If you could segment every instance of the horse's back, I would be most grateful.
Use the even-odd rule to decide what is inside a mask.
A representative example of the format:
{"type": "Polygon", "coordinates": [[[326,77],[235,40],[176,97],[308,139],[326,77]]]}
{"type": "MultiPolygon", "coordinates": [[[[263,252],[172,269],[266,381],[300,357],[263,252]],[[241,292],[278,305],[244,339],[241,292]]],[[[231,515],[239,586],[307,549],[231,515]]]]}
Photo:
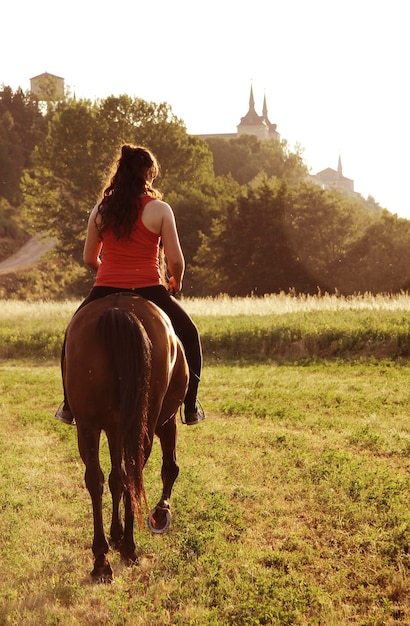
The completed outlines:
{"type": "Polygon", "coordinates": [[[134,314],[141,322],[150,338],[155,334],[169,331],[169,319],[156,305],[144,298],[128,293],[117,293],[92,301],[77,311],[67,329],[67,343],[71,336],[85,335],[95,326],[103,312],[109,309],[118,309],[128,311],[134,314]]]}

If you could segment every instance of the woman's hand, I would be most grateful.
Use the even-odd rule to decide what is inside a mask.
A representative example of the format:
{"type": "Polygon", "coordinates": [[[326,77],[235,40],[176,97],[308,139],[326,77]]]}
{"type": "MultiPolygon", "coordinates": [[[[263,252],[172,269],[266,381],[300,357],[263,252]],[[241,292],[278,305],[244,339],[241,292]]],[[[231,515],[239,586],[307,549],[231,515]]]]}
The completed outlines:
{"type": "Polygon", "coordinates": [[[171,276],[168,281],[167,288],[171,295],[175,295],[182,290],[182,281],[178,282],[176,280],[174,276],[171,276]]]}

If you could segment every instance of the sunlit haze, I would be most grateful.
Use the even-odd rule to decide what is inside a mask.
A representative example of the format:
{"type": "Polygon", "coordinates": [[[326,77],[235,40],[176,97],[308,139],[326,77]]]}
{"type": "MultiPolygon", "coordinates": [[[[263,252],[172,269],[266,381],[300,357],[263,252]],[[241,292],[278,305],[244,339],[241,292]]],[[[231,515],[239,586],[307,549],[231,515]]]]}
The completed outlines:
{"type": "Polygon", "coordinates": [[[60,4],[47,0],[7,2],[2,11],[2,35],[0,41],[0,84],[28,91],[31,78],[46,71],[64,78],[66,87],[78,98],[94,99],[123,94],[158,103],[167,101],[175,115],[183,120],[189,133],[234,133],[241,119],[248,111],[250,87],[252,83],[256,110],[261,116],[263,99],[266,95],[269,119],[293,150],[298,143],[312,174],[329,167],[336,169],[340,153],[344,176],[354,180],[354,189],[365,197],[369,195],[390,212],[410,219],[410,199],[408,191],[408,155],[410,143],[408,68],[410,45],[408,30],[407,3],[402,0],[255,0],[245,4],[230,0],[195,2],[191,0],[158,0],[152,3],[127,0],[111,4],[88,0],[60,4]]]}

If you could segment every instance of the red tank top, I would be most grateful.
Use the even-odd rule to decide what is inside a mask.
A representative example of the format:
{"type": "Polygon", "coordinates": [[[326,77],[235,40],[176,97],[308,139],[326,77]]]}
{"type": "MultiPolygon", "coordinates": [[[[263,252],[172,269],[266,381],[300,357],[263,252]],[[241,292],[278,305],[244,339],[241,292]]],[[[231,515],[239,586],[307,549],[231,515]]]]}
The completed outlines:
{"type": "Polygon", "coordinates": [[[103,232],[103,243],[101,260],[94,286],[108,286],[126,288],[134,288],[147,287],[161,284],[159,265],[159,236],[145,227],[142,221],[142,214],[146,204],[155,199],[149,196],[144,196],[141,201],[141,207],[130,237],[125,237],[118,239],[111,229],[103,232]]]}

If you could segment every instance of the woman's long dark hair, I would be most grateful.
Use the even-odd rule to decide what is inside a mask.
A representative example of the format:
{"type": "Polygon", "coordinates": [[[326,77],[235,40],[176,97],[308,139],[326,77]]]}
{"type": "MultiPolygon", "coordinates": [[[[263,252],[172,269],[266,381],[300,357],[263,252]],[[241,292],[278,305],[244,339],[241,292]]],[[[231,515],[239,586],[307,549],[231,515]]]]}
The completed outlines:
{"type": "Polygon", "coordinates": [[[152,187],[146,179],[147,170],[151,169],[155,179],[159,173],[159,165],[154,155],[147,148],[128,145],[122,145],[120,158],[114,164],[113,172],[110,177],[110,181],[103,193],[103,198],[98,207],[99,229],[101,234],[108,228],[112,229],[118,238],[130,236],[133,227],[139,211],[139,198],[146,194],[156,198],[161,198],[160,192],[152,187]]]}

